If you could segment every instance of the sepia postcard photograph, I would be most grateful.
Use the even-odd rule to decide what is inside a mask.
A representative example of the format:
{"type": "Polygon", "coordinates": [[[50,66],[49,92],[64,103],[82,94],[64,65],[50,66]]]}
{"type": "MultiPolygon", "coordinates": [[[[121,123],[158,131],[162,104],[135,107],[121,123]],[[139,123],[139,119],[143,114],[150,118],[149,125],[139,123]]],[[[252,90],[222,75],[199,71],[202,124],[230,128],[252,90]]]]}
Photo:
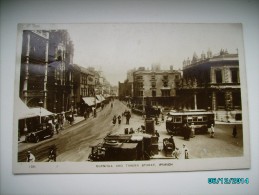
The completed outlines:
{"type": "Polygon", "coordinates": [[[13,121],[13,174],[38,173],[123,173],[191,171],[236,169],[250,169],[250,144],[245,59],[242,23],[203,23],[199,24],[177,23],[87,23],[83,24],[17,24],[17,40],[13,121]]]}

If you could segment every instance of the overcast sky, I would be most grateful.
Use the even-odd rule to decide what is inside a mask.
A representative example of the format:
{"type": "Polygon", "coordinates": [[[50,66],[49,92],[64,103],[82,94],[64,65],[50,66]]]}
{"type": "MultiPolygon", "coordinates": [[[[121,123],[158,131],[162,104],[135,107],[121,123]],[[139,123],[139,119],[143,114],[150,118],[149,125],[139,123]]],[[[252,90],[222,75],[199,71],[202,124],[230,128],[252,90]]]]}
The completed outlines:
{"type": "Polygon", "coordinates": [[[148,24],[80,24],[67,27],[74,45],[74,63],[85,67],[92,66],[102,70],[108,81],[113,85],[117,85],[118,81],[123,82],[126,78],[126,74],[127,70],[140,66],[149,67],[153,64],[160,64],[162,68],[169,69],[169,65],[173,65],[175,69],[182,69],[182,64],[183,60],[188,58],[192,59],[193,53],[196,52],[199,58],[203,50],[206,53],[209,47],[213,54],[219,53],[220,49],[227,49],[229,53],[237,53],[237,49],[243,47],[242,32],[241,25],[237,24],[148,24]]]}

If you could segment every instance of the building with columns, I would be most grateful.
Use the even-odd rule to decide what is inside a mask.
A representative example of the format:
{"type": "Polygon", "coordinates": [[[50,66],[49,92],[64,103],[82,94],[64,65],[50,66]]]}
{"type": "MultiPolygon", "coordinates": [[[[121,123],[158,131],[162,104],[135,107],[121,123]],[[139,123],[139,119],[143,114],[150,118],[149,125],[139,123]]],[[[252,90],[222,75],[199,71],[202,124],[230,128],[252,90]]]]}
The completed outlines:
{"type": "Polygon", "coordinates": [[[183,76],[182,80],[179,84],[177,92],[178,106],[179,109],[203,109],[215,111],[216,120],[224,121],[237,120],[241,120],[241,97],[238,54],[229,54],[227,50],[221,50],[219,54],[213,55],[209,49],[206,56],[203,51],[200,58],[194,53],[192,60],[184,60],[183,65],[183,76]]]}
{"type": "Polygon", "coordinates": [[[30,107],[37,107],[41,106],[54,113],[65,111],[67,111],[71,108],[73,101],[73,76],[69,68],[73,62],[73,55],[74,51],[73,44],[66,30],[23,30],[23,37],[21,58],[20,81],[20,98],[30,107]]]}

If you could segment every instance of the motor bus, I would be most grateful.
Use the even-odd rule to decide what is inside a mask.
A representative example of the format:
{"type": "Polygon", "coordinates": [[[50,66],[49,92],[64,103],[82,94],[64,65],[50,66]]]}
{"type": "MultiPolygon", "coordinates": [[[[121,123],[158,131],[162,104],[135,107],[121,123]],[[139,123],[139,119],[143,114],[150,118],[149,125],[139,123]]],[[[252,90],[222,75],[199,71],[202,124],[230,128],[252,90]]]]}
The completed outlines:
{"type": "Polygon", "coordinates": [[[193,123],[195,130],[195,134],[204,134],[208,132],[208,128],[210,128],[211,124],[215,125],[214,117],[214,113],[210,111],[200,110],[196,110],[176,111],[173,110],[168,113],[166,120],[166,129],[169,134],[178,135],[183,135],[184,124],[186,124],[190,127],[193,123]]]}

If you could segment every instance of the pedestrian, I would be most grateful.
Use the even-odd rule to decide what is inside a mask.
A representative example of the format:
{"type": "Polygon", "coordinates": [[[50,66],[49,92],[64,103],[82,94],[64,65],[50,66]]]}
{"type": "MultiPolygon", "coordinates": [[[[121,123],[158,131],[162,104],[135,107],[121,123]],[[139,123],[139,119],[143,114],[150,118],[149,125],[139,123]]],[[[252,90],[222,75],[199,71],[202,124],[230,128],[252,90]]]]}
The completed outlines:
{"type": "Polygon", "coordinates": [[[164,116],[162,112],[161,117],[161,121],[164,122],[164,116]]]}
{"type": "Polygon", "coordinates": [[[84,118],[86,121],[87,117],[87,111],[85,111],[84,114],[84,118]]]}
{"type": "Polygon", "coordinates": [[[155,135],[158,137],[160,137],[160,133],[159,135],[158,130],[155,130],[155,135]]]}
{"type": "Polygon", "coordinates": [[[56,147],[51,147],[49,151],[48,162],[54,162],[52,161],[56,162],[56,147]]]}
{"type": "Polygon", "coordinates": [[[111,101],[111,108],[113,108],[113,103],[111,101]]]}
{"type": "Polygon", "coordinates": [[[214,138],[215,134],[214,126],[215,125],[211,124],[211,128],[210,135],[211,138],[214,138]]]}
{"type": "Polygon", "coordinates": [[[90,116],[91,110],[89,107],[87,110],[87,118],[91,117],[90,116]]]}
{"type": "Polygon", "coordinates": [[[73,122],[73,114],[74,113],[70,112],[69,117],[69,122],[71,126],[73,122]]]}
{"type": "Polygon", "coordinates": [[[191,129],[191,138],[195,137],[195,128],[194,123],[191,123],[191,127],[190,125],[191,129]]]}
{"type": "Polygon", "coordinates": [[[232,134],[235,139],[237,135],[237,129],[235,124],[233,128],[233,133],[232,134]]]}
{"type": "Polygon", "coordinates": [[[60,126],[60,130],[64,129],[63,128],[64,119],[64,115],[63,114],[59,114],[61,115],[58,115],[58,121],[60,126]]]}
{"type": "Polygon", "coordinates": [[[158,125],[159,124],[158,119],[157,115],[156,117],[155,115],[155,124],[158,125]]]}
{"type": "Polygon", "coordinates": [[[113,125],[117,124],[116,123],[116,119],[117,119],[116,115],[114,115],[113,119],[112,122],[113,120],[113,125]]]}
{"type": "Polygon", "coordinates": [[[32,151],[28,151],[27,154],[27,162],[35,162],[35,156],[30,152],[32,151]]]}
{"type": "Polygon", "coordinates": [[[59,132],[59,125],[58,120],[55,120],[55,128],[57,135],[59,132]]]}
{"type": "Polygon", "coordinates": [[[172,145],[172,151],[176,150],[175,149],[175,144],[174,139],[172,134],[171,136],[168,140],[172,145]]]}
{"type": "Polygon", "coordinates": [[[127,111],[126,114],[126,124],[130,125],[129,124],[129,121],[131,117],[131,115],[129,111],[127,111]]]}
{"type": "Polygon", "coordinates": [[[187,123],[185,123],[183,128],[184,136],[184,140],[188,140],[189,142],[190,136],[191,131],[190,128],[187,123]]]}
{"type": "Polygon", "coordinates": [[[181,154],[181,152],[177,146],[176,148],[173,152],[173,157],[177,159],[179,159],[179,158],[181,154]]]}
{"type": "Polygon", "coordinates": [[[93,113],[95,119],[97,115],[97,113],[96,108],[94,108],[93,113]]]}
{"type": "Polygon", "coordinates": [[[130,130],[129,134],[134,134],[134,132],[133,128],[130,128],[130,130]]]}
{"type": "Polygon", "coordinates": [[[48,124],[50,125],[52,130],[55,131],[55,125],[53,121],[52,120],[48,120],[48,124]]]}
{"type": "Polygon", "coordinates": [[[183,144],[182,153],[183,155],[184,153],[184,159],[189,159],[189,151],[185,144],[183,144]]]}
{"type": "Polygon", "coordinates": [[[119,114],[117,118],[118,118],[118,123],[120,126],[121,122],[121,116],[119,114]]]}

